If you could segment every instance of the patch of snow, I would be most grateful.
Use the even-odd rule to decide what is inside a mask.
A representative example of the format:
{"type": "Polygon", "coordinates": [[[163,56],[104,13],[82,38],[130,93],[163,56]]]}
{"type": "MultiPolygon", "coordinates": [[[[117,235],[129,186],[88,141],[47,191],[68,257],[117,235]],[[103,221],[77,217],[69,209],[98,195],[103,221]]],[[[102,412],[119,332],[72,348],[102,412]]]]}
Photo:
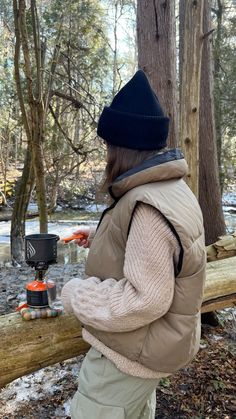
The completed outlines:
{"type": "Polygon", "coordinates": [[[223,309],[218,312],[219,317],[223,319],[224,320],[234,320],[236,317],[236,307],[229,307],[224,309],[223,309]]]}
{"type": "Polygon", "coordinates": [[[79,365],[77,364],[72,364],[71,371],[72,375],[77,379],[79,374],[79,365]]]}
{"type": "Polygon", "coordinates": [[[233,233],[236,229],[236,214],[226,213],[224,214],[225,216],[226,232],[229,234],[233,233]]]}
{"type": "Polygon", "coordinates": [[[69,416],[70,414],[70,407],[72,399],[70,399],[66,401],[63,405],[63,408],[64,406],[66,416],[69,416]]]}
{"type": "Polygon", "coordinates": [[[20,293],[17,295],[17,299],[19,299],[21,301],[26,301],[26,293],[24,292],[25,293],[20,293]]]}
{"type": "Polygon", "coordinates": [[[27,210],[29,211],[36,212],[38,211],[38,207],[37,203],[29,203],[27,210]]]}
{"type": "Polygon", "coordinates": [[[6,262],[4,265],[5,267],[10,268],[13,266],[12,262],[6,262]]]}
{"type": "Polygon", "coordinates": [[[64,402],[62,406],[58,407],[55,411],[55,418],[61,418],[70,417],[70,407],[72,399],[70,399],[65,402],[64,402]]]}
{"type": "Polygon", "coordinates": [[[58,204],[55,211],[58,212],[62,212],[63,211],[63,207],[62,207],[59,205],[58,204]]]}
{"type": "Polygon", "coordinates": [[[223,340],[224,339],[223,336],[221,336],[212,334],[208,336],[215,341],[223,340]]]}
{"type": "Polygon", "coordinates": [[[85,210],[88,212],[103,212],[107,207],[107,205],[101,204],[90,204],[92,205],[87,205],[85,206],[85,210]]]}
{"type": "Polygon", "coordinates": [[[234,206],[227,206],[223,205],[222,208],[223,208],[223,212],[227,212],[225,213],[230,212],[236,212],[236,207],[234,206]]]}
{"type": "MultiPolygon", "coordinates": [[[[7,386],[1,390],[0,395],[0,399],[7,402],[5,408],[5,414],[9,414],[15,411],[19,408],[20,403],[34,400],[42,400],[45,394],[49,394],[53,395],[59,389],[63,386],[63,382],[59,382],[68,374],[68,368],[63,368],[63,369],[52,367],[47,367],[34,373],[20,378],[15,380],[7,386]]],[[[66,401],[64,411],[69,411],[69,406],[66,401]]],[[[78,373],[78,364],[77,366],[77,375],[78,373]]],[[[66,417],[64,416],[58,416],[61,417],[66,417]]]]}
{"type": "Polygon", "coordinates": [[[232,206],[230,205],[236,206],[236,193],[232,192],[226,192],[228,193],[224,193],[222,199],[224,205],[228,205],[232,206]]]}
{"type": "Polygon", "coordinates": [[[205,344],[200,344],[199,348],[202,349],[208,348],[207,347],[207,345],[205,344]]]}

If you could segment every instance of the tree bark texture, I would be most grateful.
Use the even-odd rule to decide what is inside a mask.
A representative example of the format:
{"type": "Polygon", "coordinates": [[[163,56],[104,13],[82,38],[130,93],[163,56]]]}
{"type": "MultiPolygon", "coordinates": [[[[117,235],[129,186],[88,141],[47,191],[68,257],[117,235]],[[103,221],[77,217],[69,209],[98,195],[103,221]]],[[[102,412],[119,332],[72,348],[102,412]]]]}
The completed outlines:
{"type": "Polygon", "coordinates": [[[199,174],[198,170],[199,160],[199,119],[200,97],[200,85],[201,61],[203,38],[202,28],[203,10],[204,2],[199,0],[180,0],[184,2],[184,10],[180,17],[184,16],[184,22],[180,21],[181,30],[179,34],[183,34],[183,39],[179,41],[182,43],[181,50],[181,54],[182,68],[180,69],[181,75],[180,98],[180,141],[187,161],[189,166],[189,172],[186,181],[193,192],[198,198],[198,180],[199,174]]]}
{"type": "Polygon", "coordinates": [[[222,24],[224,8],[223,7],[223,3],[221,0],[217,0],[217,9],[214,9],[216,16],[217,23],[216,28],[215,42],[214,49],[214,70],[215,92],[215,100],[214,105],[215,115],[216,135],[217,149],[218,163],[219,167],[220,177],[221,191],[223,188],[224,180],[224,176],[221,165],[222,161],[222,115],[221,92],[221,73],[222,69],[221,64],[222,35],[222,24]]]}
{"type": "Polygon", "coordinates": [[[175,12],[175,0],[138,0],[137,5],[137,31],[138,53],[138,62],[139,68],[143,70],[147,75],[154,90],[159,98],[165,114],[170,118],[169,138],[168,143],[170,147],[175,147],[178,143],[178,117],[177,94],[176,71],[175,12]]]}
{"type": "Polygon", "coordinates": [[[21,33],[20,32],[20,21],[23,11],[23,4],[19,5],[17,0],[13,0],[13,4],[14,20],[16,40],[15,43],[14,68],[16,88],[20,106],[22,116],[22,120],[28,142],[22,176],[16,192],[16,196],[13,208],[11,228],[11,256],[13,261],[22,262],[24,259],[24,247],[25,225],[26,213],[31,193],[34,183],[34,173],[32,167],[32,158],[30,145],[31,143],[31,130],[29,125],[28,116],[21,83],[20,68],[21,33]]]}
{"type": "MultiPolygon", "coordinates": [[[[0,317],[1,342],[0,351],[0,387],[23,375],[33,372],[39,369],[73,357],[85,353],[90,346],[82,340],[80,323],[74,315],[63,315],[53,319],[41,319],[29,321],[23,320],[19,314],[14,313],[0,317]]],[[[222,261],[211,262],[207,264],[207,275],[202,308],[202,312],[207,312],[212,310],[231,306],[236,304],[236,256],[222,261]]]]}
{"type": "Polygon", "coordinates": [[[11,218],[11,231],[10,235],[11,239],[11,256],[13,261],[23,262],[25,258],[24,251],[25,224],[26,215],[29,202],[34,183],[34,174],[32,162],[31,153],[29,148],[27,148],[23,171],[20,183],[19,183],[16,191],[16,195],[11,218]]]}
{"type": "Polygon", "coordinates": [[[42,101],[39,103],[35,102],[32,106],[32,150],[34,171],[36,182],[36,186],[37,202],[39,210],[40,233],[47,233],[48,229],[47,199],[46,195],[45,172],[44,168],[43,147],[43,129],[42,122],[44,118],[42,105],[42,101]]]}
{"type": "MultiPolygon", "coordinates": [[[[35,61],[33,61],[27,29],[26,8],[26,4],[25,0],[13,0],[13,4],[15,31],[16,38],[14,63],[16,87],[21,110],[23,123],[28,142],[28,152],[31,156],[32,160],[33,171],[29,171],[29,165],[24,170],[24,176],[22,176],[22,184],[19,188],[20,193],[23,192],[27,185],[35,183],[31,181],[35,178],[36,182],[36,187],[37,201],[39,210],[40,232],[47,233],[47,211],[46,192],[43,153],[42,147],[44,137],[45,111],[43,104],[42,85],[43,87],[43,73],[41,63],[41,47],[37,13],[35,0],[31,0],[31,4],[30,8],[33,34],[33,45],[35,56],[35,61]],[[23,93],[23,87],[22,74],[20,71],[20,54],[21,48],[23,57],[23,69],[26,85],[26,98],[23,93]],[[25,178],[29,176],[28,180],[25,178]]],[[[12,251],[14,252],[13,258],[20,262],[24,246],[24,237],[19,235],[24,232],[25,215],[22,211],[21,207],[25,207],[25,213],[28,205],[29,197],[26,193],[15,202],[12,218],[15,228],[12,229],[11,234],[12,251]],[[17,234],[16,239],[13,234],[17,234]],[[24,203],[24,197],[27,201],[24,203]]],[[[25,162],[28,162],[29,154],[27,154],[25,162]]]]}
{"type": "MultiPolygon", "coordinates": [[[[206,246],[216,241],[217,237],[225,233],[225,224],[221,200],[221,192],[218,168],[216,137],[214,113],[213,82],[213,73],[212,64],[213,60],[212,53],[212,41],[211,36],[205,36],[203,43],[201,70],[200,103],[199,138],[199,201],[203,214],[206,246]]],[[[204,0],[203,29],[204,34],[208,34],[211,30],[211,0],[204,0]]]]}

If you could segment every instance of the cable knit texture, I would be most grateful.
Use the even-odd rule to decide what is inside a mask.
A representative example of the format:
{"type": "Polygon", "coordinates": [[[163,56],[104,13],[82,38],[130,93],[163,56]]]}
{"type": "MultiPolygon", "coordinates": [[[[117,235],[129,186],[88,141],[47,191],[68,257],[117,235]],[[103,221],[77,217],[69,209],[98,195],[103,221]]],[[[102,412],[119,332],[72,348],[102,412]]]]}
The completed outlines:
{"type": "MultiPolygon", "coordinates": [[[[112,332],[122,332],[134,330],[152,322],[161,317],[168,311],[173,298],[175,281],[174,272],[174,263],[177,263],[179,252],[179,244],[164,218],[157,210],[147,204],[141,204],[136,208],[133,218],[129,235],[126,246],[124,268],[124,278],[118,281],[112,278],[102,281],[98,278],[94,277],[87,278],[86,280],[74,279],[68,282],[62,290],[62,300],[66,311],[74,313],[82,323],[89,325],[97,329],[112,332]]],[[[149,378],[159,377],[158,373],[150,370],[135,362],[130,361],[106,347],[88,332],[84,330],[84,338],[92,345],[115,363],[118,368],[129,374],[149,378]]]]}

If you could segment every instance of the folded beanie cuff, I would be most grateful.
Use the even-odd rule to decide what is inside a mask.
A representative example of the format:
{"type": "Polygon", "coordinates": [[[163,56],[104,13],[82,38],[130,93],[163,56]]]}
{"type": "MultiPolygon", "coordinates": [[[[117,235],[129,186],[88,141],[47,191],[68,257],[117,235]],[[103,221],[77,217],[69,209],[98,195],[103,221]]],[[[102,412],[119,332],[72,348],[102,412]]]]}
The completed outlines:
{"type": "Polygon", "coordinates": [[[97,132],[99,136],[110,144],[131,149],[146,150],[157,150],[163,148],[167,145],[167,140],[169,124],[169,118],[164,116],[155,116],[135,114],[115,110],[110,107],[105,106],[99,120],[97,132]]]}

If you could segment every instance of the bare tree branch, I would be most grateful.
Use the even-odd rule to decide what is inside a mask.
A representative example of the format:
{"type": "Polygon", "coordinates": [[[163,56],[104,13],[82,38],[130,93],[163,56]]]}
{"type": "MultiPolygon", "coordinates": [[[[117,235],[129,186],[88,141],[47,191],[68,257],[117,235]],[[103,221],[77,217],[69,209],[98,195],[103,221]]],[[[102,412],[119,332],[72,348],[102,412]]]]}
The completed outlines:
{"type": "MultiPolygon", "coordinates": [[[[51,92],[51,96],[55,95],[55,96],[59,97],[68,101],[77,109],[83,109],[87,112],[91,119],[93,124],[96,128],[97,124],[97,121],[96,123],[95,119],[86,106],[81,102],[77,99],[72,96],[66,94],[61,92],[52,90],[51,92]]],[[[74,87],[70,86],[72,90],[73,90],[77,93],[80,93],[74,87]]],[[[69,87],[68,83],[64,82],[62,83],[66,84],[69,87]]]]}
{"type": "Polygon", "coordinates": [[[34,102],[33,87],[32,70],[30,60],[30,55],[28,42],[28,38],[26,22],[25,11],[26,7],[25,0],[19,0],[19,26],[21,34],[21,41],[22,49],[24,57],[24,65],[26,80],[27,88],[28,92],[29,100],[32,104],[34,102]]]}
{"type": "Polygon", "coordinates": [[[27,137],[28,141],[28,143],[31,139],[31,131],[30,131],[28,119],[27,114],[25,107],[23,93],[21,83],[19,64],[20,56],[20,51],[21,39],[19,25],[19,12],[17,0],[13,0],[13,7],[14,17],[15,31],[16,39],[15,43],[14,64],[15,78],[17,93],[19,100],[20,107],[22,115],[22,118],[27,137]]]}
{"type": "Polygon", "coordinates": [[[61,32],[63,20],[62,16],[61,15],[60,25],[58,33],[55,44],[53,55],[51,63],[51,69],[50,69],[48,82],[46,90],[45,89],[44,100],[45,116],[46,116],[49,104],[50,97],[53,80],[53,78],[56,68],[57,65],[60,52],[60,43],[59,43],[61,35],[61,32]]]}
{"type": "Polygon", "coordinates": [[[36,81],[37,89],[37,100],[40,101],[42,100],[42,77],[41,66],[42,68],[41,61],[41,45],[39,29],[39,25],[37,11],[36,7],[35,0],[31,0],[31,5],[32,25],[33,30],[34,48],[36,65],[37,73],[37,83],[36,81]]]}
{"type": "Polygon", "coordinates": [[[83,104],[75,98],[73,96],[69,95],[66,94],[58,91],[52,90],[51,92],[51,96],[55,95],[55,96],[59,97],[68,101],[77,109],[83,108],[83,104]]]}
{"type": "Polygon", "coordinates": [[[57,126],[62,133],[65,138],[70,146],[76,154],[82,156],[88,152],[80,151],[84,148],[81,145],[77,147],[73,144],[73,142],[66,132],[62,127],[51,105],[49,103],[49,109],[52,116],[57,126]]]}
{"type": "Polygon", "coordinates": [[[216,30],[214,28],[208,31],[208,32],[203,34],[202,37],[202,39],[205,39],[206,38],[210,35],[216,30]]]}

